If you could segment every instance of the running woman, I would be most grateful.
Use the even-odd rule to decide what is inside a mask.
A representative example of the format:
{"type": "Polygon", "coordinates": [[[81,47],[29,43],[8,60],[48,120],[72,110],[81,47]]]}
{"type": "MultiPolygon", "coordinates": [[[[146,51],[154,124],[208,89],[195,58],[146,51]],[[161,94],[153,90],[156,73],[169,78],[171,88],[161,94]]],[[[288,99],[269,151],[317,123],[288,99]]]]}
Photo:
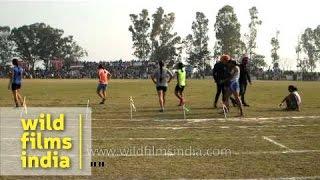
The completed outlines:
{"type": "Polygon", "coordinates": [[[12,61],[13,67],[11,72],[10,73],[10,79],[8,87],[9,91],[11,88],[12,92],[16,107],[19,107],[19,105],[23,106],[24,105],[23,102],[22,97],[20,92],[22,80],[23,73],[23,69],[19,66],[18,61],[18,59],[13,59],[12,61]]]}
{"type": "Polygon", "coordinates": [[[176,97],[180,100],[179,106],[181,106],[185,103],[185,99],[184,98],[183,93],[186,83],[186,71],[184,67],[183,63],[179,62],[177,66],[178,68],[177,73],[176,71],[177,77],[177,84],[175,88],[175,93],[176,97]]]}
{"type": "Polygon", "coordinates": [[[164,67],[164,63],[161,61],[159,61],[159,70],[156,71],[151,77],[151,78],[155,85],[156,83],[156,88],[158,95],[159,100],[160,108],[159,112],[164,112],[165,101],[165,97],[168,85],[172,79],[173,78],[173,74],[167,69],[164,67]]]}
{"type": "Polygon", "coordinates": [[[227,108],[228,110],[229,108],[229,102],[228,100],[231,95],[233,95],[239,108],[240,114],[240,116],[243,116],[243,109],[241,100],[240,95],[240,88],[239,81],[240,73],[240,69],[236,62],[237,61],[231,60],[227,63],[227,66],[230,72],[230,77],[225,80],[229,83],[228,84],[226,91],[226,98],[224,104],[227,108]]]}
{"type": "Polygon", "coordinates": [[[99,64],[98,69],[98,73],[99,83],[97,88],[97,92],[98,96],[102,99],[101,100],[100,104],[104,104],[106,99],[106,91],[108,84],[109,81],[111,77],[111,74],[104,68],[102,64],[99,64]]]}

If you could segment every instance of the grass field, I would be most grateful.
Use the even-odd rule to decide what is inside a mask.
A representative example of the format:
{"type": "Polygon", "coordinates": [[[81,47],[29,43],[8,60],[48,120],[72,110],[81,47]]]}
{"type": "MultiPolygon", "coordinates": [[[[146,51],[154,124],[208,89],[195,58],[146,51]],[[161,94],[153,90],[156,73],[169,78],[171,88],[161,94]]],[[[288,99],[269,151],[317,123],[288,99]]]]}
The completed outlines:
{"type": "MultiPolygon", "coordinates": [[[[175,82],[171,83],[168,92],[165,113],[158,113],[158,102],[154,84],[149,80],[111,80],[108,90],[108,97],[105,105],[99,105],[99,100],[94,92],[97,84],[96,80],[25,80],[23,86],[23,95],[27,97],[28,107],[47,106],[85,107],[89,98],[92,111],[92,139],[93,149],[130,149],[134,147],[144,147],[160,149],[190,149],[194,150],[199,154],[179,155],[162,151],[156,155],[133,155],[129,156],[119,155],[95,155],[92,160],[106,162],[106,167],[92,168],[92,174],[97,178],[104,176],[108,178],[141,178],[145,179],[182,178],[291,178],[298,177],[316,179],[320,179],[320,95],[320,82],[259,81],[255,81],[252,86],[248,86],[247,101],[251,106],[245,109],[245,118],[235,118],[238,109],[232,108],[227,120],[219,113],[222,109],[213,109],[212,104],[215,86],[212,80],[189,80],[185,91],[187,106],[190,110],[187,114],[187,119],[183,120],[183,110],[177,106],[178,102],[173,93],[175,82]],[[303,103],[301,112],[286,112],[279,109],[278,104],[287,93],[287,87],[290,83],[298,86],[303,103]],[[137,110],[133,115],[134,119],[130,120],[129,107],[129,96],[133,96],[137,110]],[[220,154],[207,155],[208,150],[214,150],[220,154]]],[[[7,89],[7,80],[0,80],[0,107],[14,106],[10,93],[7,89]]]]}

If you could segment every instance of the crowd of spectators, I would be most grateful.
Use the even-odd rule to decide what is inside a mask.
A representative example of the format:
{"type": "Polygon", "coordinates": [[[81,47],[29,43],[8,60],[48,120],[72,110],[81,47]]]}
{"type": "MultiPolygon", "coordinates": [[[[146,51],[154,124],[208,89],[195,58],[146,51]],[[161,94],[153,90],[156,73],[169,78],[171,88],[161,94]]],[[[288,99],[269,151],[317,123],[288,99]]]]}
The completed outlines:
{"type": "MultiPolygon", "coordinates": [[[[41,78],[39,79],[54,78],[58,79],[62,78],[64,79],[71,78],[97,78],[97,68],[100,63],[112,74],[112,78],[119,79],[145,79],[149,77],[158,67],[157,63],[146,61],[124,61],[120,60],[118,61],[106,61],[100,62],[82,61],[67,68],[64,67],[60,69],[51,68],[50,70],[39,69],[39,68],[32,72],[25,69],[25,78],[41,78]]],[[[290,71],[281,71],[280,69],[276,70],[270,69],[266,70],[260,69],[256,69],[251,71],[251,75],[256,79],[261,80],[320,80],[320,73],[316,72],[310,73],[305,72],[305,73],[290,71]]],[[[192,67],[188,66],[186,67],[188,78],[203,78],[203,73],[200,71],[194,71],[192,67]]],[[[5,66],[0,68],[0,78],[7,77],[10,67],[5,66]]],[[[207,78],[211,78],[211,70],[209,66],[205,70],[205,75],[207,78]]],[[[173,67],[168,69],[173,69],[173,67]]]]}

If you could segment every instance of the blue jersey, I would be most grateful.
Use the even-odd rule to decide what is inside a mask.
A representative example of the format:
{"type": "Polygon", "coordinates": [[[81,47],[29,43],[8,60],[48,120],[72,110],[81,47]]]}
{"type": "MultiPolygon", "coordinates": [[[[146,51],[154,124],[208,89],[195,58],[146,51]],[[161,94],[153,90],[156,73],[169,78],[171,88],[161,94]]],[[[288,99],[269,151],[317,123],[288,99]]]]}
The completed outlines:
{"type": "Polygon", "coordinates": [[[21,84],[22,77],[23,71],[23,69],[21,67],[17,66],[16,65],[13,69],[13,76],[12,83],[15,84],[19,84],[17,85],[21,84]]]}

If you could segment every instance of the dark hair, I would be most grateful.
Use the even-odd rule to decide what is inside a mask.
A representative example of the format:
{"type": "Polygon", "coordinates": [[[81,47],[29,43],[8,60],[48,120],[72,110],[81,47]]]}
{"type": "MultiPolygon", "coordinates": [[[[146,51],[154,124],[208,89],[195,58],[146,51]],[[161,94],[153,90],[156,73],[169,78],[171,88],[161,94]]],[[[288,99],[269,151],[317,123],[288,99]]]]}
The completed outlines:
{"type": "Polygon", "coordinates": [[[183,68],[184,66],[182,62],[179,62],[178,64],[178,68],[179,70],[180,68],[183,73],[183,68]]]}
{"type": "Polygon", "coordinates": [[[161,61],[158,62],[160,69],[160,78],[159,79],[161,83],[163,79],[162,78],[163,69],[164,63],[161,61]]]}
{"type": "Polygon", "coordinates": [[[18,59],[14,58],[13,60],[12,58],[12,63],[13,65],[18,66],[18,59]]]}
{"type": "Polygon", "coordinates": [[[99,64],[98,69],[104,69],[103,65],[101,64],[99,64]]]}
{"type": "Polygon", "coordinates": [[[289,85],[288,87],[288,91],[291,92],[297,91],[298,90],[297,87],[296,87],[293,85],[289,85]]]}
{"type": "Polygon", "coordinates": [[[230,62],[229,60],[227,64],[232,67],[237,66],[238,65],[236,61],[234,60],[230,60],[230,62]]]}

